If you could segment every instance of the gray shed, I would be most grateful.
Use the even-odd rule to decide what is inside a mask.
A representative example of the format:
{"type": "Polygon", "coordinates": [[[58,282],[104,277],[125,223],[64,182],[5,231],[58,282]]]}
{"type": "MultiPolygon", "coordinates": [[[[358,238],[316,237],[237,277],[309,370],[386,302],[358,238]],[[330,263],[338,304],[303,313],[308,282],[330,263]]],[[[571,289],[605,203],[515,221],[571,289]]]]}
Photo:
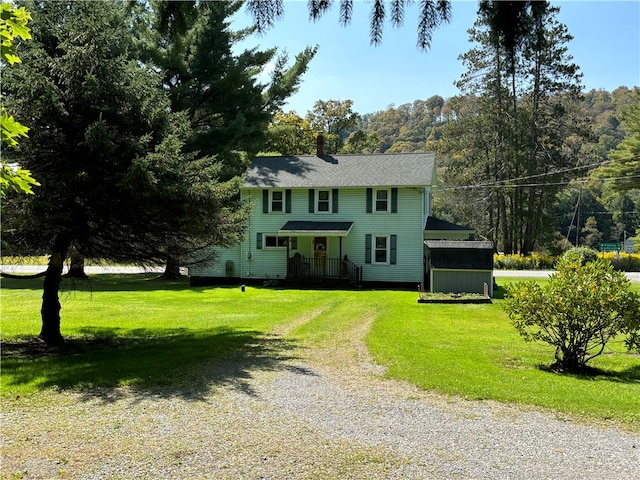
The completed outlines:
{"type": "Polygon", "coordinates": [[[494,247],[492,242],[480,241],[431,240],[425,242],[426,267],[425,278],[427,283],[426,288],[431,292],[456,293],[473,293],[484,294],[486,283],[489,296],[493,296],[493,259],[494,247]]]}

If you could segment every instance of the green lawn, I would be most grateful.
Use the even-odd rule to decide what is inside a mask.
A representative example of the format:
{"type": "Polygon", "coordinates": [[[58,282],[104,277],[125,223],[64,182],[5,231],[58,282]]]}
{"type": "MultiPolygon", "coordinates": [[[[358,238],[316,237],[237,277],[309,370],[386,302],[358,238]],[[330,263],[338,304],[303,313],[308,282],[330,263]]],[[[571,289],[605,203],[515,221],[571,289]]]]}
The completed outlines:
{"type": "MultiPolygon", "coordinates": [[[[423,388],[472,399],[490,399],[553,409],[563,415],[579,415],[592,420],[613,420],[640,431],[640,357],[623,353],[621,342],[612,345],[607,354],[591,362],[600,374],[591,376],[561,375],[544,370],[553,360],[553,349],[543,344],[525,343],[516,333],[501,308],[499,299],[488,305],[417,304],[417,292],[395,291],[347,291],[283,290],[248,287],[244,293],[237,287],[190,287],[185,281],[162,282],[145,275],[96,275],[88,282],[66,283],[62,296],[62,333],[71,342],[62,352],[24,350],[24,343],[38,334],[42,280],[2,280],[2,396],[46,394],[57,390],[97,388],[108,389],[124,384],[145,392],[197,396],[213,388],[212,382],[242,382],[252,369],[276,369],[305,348],[327,347],[341,341],[363,318],[374,320],[366,341],[375,360],[388,367],[388,376],[410,381],[423,388]],[[287,332],[285,336],[273,335],[274,329],[287,332]],[[220,366],[233,364],[234,368],[225,370],[220,366]]],[[[510,280],[497,279],[501,286],[510,280]]],[[[632,287],[640,292],[640,283],[632,287]]]]}

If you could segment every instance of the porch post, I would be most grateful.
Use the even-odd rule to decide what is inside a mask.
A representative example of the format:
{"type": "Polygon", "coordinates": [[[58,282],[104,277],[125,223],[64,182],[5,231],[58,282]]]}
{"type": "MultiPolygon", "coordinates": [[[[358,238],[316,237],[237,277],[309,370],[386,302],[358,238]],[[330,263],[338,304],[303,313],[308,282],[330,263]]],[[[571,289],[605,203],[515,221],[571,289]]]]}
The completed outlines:
{"type": "Polygon", "coordinates": [[[289,275],[289,267],[290,247],[291,237],[287,237],[286,248],[286,277],[290,276],[289,275]]]}
{"type": "Polygon", "coordinates": [[[339,246],[338,267],[338,274],[341,278],[343,275],[343,264],[342,247],[342,243],[343,237],[339,236],[339,246]]]}

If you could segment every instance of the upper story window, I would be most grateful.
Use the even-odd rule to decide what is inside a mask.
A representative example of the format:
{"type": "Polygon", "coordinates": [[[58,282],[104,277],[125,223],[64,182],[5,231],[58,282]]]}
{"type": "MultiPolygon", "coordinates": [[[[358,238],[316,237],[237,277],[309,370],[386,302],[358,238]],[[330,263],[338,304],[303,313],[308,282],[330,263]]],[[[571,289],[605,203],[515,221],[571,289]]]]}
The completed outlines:
{"type": "Polygon", "coordinates": [[[319,213],[323,214],[338,213],[339,191],[338,189],[308,189],[308,213],[319,213]]]}
{"type": "Polygon", "coordinates": [[[263,213],[291,213],[291,199],[292,195],[290,189],[280,190],[263,189],[262,196],[262,209],[263,213]]]}
{"type": "Polygon", "coordinates": [[[391,188],[366,188],[366,213],[398,213],[398,187],[393,187],[391,188]]]}
{"type": "Polygon", "coordinates": [[[389,212],[390,202],[390,197],[388,189],[375,189],[375,212],[382,212],[386,213],[389,212]]]}
{"type": "Polygon", "coordinates": [[[270,212],[280,213],[284,211],[284,191],[272,190],[274,191],[270,191],[270,212]]]}
{"type": "Polygon", "coordinates": [[[316,213],[331,213],[332,209],[331,204],[331,190],[317,190],[316,209],[316,213]]]}

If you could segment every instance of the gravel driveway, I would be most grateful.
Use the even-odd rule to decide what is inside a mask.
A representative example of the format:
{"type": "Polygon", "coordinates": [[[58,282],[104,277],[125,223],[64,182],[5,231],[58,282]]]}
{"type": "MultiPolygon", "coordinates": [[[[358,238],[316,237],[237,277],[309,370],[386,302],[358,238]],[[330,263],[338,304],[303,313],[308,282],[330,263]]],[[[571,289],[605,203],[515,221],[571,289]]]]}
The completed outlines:
{"type": "MultiPolygon", "coordinates": [[[[251,369],[231,357],[225,364],[210,365],[201,374],[209,388],[205,391],[194,387],[194,392],[161,391],[140,393],[130,389],[76,392],[57,392],[26,399],[4,401],[2,416],[2,478],[137,479],[403,479],[637,479],[640,468],[640,435],[611,427],[588,425],[549,414],[486,401],[467,401],[422,391],[406,383],[382,379],[383,369],[371,362],[362,339],[369,326],[365,320],[344,340],[331,347],[302,349],[265,369],[253,363],[251,369]]],[[[288,335],[289,331],[273,332],[279,338],[288,335]]]]}

